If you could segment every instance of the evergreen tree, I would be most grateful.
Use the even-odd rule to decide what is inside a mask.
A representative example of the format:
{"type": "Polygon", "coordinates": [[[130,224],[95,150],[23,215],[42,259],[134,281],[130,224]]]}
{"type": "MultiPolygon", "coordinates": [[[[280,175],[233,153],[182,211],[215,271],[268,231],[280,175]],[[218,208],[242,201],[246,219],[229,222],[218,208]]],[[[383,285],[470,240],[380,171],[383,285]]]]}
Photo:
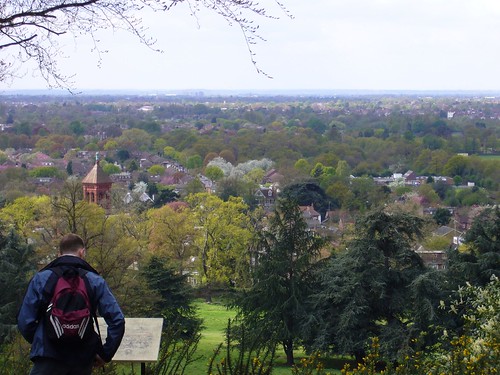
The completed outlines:
{"type": "Polygon", "coordinates": [[[193,297],[192,291],[186,280],[187,276],[175,273],[173,269],[168,267],[166,259],[153,256],[144,267],[141,272],[150,290],[156,294],[156,298],[148,312],[148,316],[160,316],[164,318],[164,326],[168,326],[171,331],[177,332],[182,336],[179,338],[191,338],[200,330],[201,322],[196,316],[196,311],[192,305],[193,297]],[[173,326],[180,328],[180,330],[172,329],[173,326]]]}
{"type": "Polygon", "coordinates": [[[0,345],[8,341],[16,323],[16,316],[27,286],[29,275],[33,273],[35,269],[35,264],[32,259],[34,252],[32,246],[26,244],[14,230],[11,230],[5,235],[0,227],[0,267],[0,345]]]}
{"type": "MultiPolygon", "coordinates": [[[[422,219],[403,212],[392,212],[377,209],[356,222],[355,236],[343,253],[330,258],[320,274],[320,285],[312,299],[317,316],[317,321],[312,327],[314,331],[311,348],[331,351],[332,345],[337,353],[354,354],[360,361],[371,336],[380,337],[381,349],[391,358],[396,358],[400,350],[404,350],[419,327],[412,317],[419,304],[425,305],[425,301],[416,300],[411,292],[412,284],[424,274],[424,266],[419,256],[413,251],[414,239],[420,235],[424,223],[422,219]]],[[[425,287],[424,280],[420,280],[420,286],[425,287]]]]}
{"type": "Polygon", "coordinates": [[[309,231],[296,202],[292,200],[279,201],[267,228],[259,234],[260,249],[255,260],[256,264],[253,274],[254,285],[238,299],[235,304],[239,309],[239,316],[247,327],[248,331],[261,336],[261,342],[271,344],[278,343],[282,344],[287,358],[287,365],[293,365],[294,361],[293,351],[300,340],[302,324],[309,318],[310,313],[305,302],[314,289],[313,271],[321,249],[325,243],[323,239],[309,231]]]}
{"type": "Polygon", "coordinates": [[[500,210],[497,206],[493,208],[485,208],[474,220],[470,228],[465,235],[465,240],[466,250],[460,252],[456,249],[450,249],[449,254],[449,268],[448,273],[450,278],[450,282],[456,287],[464,285],[467,282],[476,285],[484,286],[488,283],[493,275],[500,276],[500,210]]]}

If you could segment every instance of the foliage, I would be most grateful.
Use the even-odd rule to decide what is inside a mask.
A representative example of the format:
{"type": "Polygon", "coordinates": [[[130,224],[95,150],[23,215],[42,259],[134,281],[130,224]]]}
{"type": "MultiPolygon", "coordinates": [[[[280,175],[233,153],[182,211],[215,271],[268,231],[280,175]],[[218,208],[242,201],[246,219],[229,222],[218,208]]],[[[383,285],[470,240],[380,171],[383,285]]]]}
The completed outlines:
{"type": "Polygon", "coordinates": [[[136,276],[135,266],[139,264],[145,253],[147,235],[145,222],[145,218],[137,214],[127,214],[123,213],[107,216],[102,213],[103,217],[95,217],[93,230],[83,234],[87,250],[87,260],[106,280],[110,288],[117,298],[126,315],[133,311],[138,302],[144,300],[144,295],[136,292],[139,281],[136,276]]]}
{"type": "Polygon", "coordinates": [[[30,169],[29,176],[32,177],[36,178],[49,177],[60,177],[62,176],[62,172],[56,167],[52,166],[43,166],[41,167],[37,167],[31,170],[30,169]]]}
{"type": "Polygon", "coordinates": [[[234,375],[271,375],[273,368],[273,364],[275,353],[275,344],[268,347],[262,347],[258,337],[246,335],[245,328],[240,331],[238,340],[234,339],[235,334],[231,327],[231,322],[229,319],[225,335],[226,340],[225,345],[222,343],[215,349],[214,353],[209,362],[207,374],[212,375],[212,374],[225,375],[229,374],[234,375]],[[224,349],[225,355],[221,354],[224,349]]]}
{"type": "Polygon", "coordinates": [[[148,173],[151,175],[160,175],[160,176],[164,175],[165,171],[165,167],[164,167],[161,165],[155,164],[157,165],[153,165],[149,168],[148,169],[148,173]]]}
{"type": "Polygon", "coordinates": [[[5,228],[0,228],[1,231],[0,236],[0,345],[1,345],[11,340],[16,321],[17,312],[21,304],[29,277],[35,270],[34,251],[33,247],[29,245],[12,229],[5,233],[5,228]]]}
{"type": "Polygon", "coordinates": [[[409,345],[412,337],[429,324],[433,311],[418,313],[427,306],[425,298],[414,298],[410,292],[413,284],[425,271],[421,259],[413,250],[414,240],[421,236],[424,222],[421,218],[398,210],[394,212],[387,208],[371,212],[357,220],[354,232],[354,237],[346,246],[346,250],[330,258],[320,272],[320,283],[316,288],[312,301],[317,317],[310,324],[310,331],[313,338],[309,346],[313,349],[328,351],[334,346],[336,353],[354,355],[360,360],[370,336],[376,335],[380,337],[383,352],[391,358],[397,358],[409,345]],[[419,316],[421,320],[416,320],[414,316],[419,316]]]}
{"type": "Polygon", "coordinates": [[[241,178],[256,169],[260,169],[266,171],[270,169],[274,164],[269,158],[265,158],[258,160],[250,160],[246,162],[238,164],[235,166],[230,162],[221,157],[215,157],[207,164],[207,168],[210,167],[217,167],[221,169],[226,177],[232,177],[241,178]]]}
{"type": "Polygon", "coordinates": [[[202,167],[203,165],[203,161],[200,155],[193,155],[188,158],[186,162],[186,168],[191,169],[197,169],[202,167]]]}
{"type": "Polygon", "coordinates": [[[209,288],[215,284],[227,287],[238,285],[243,287],[248,281],[248,271],[250,260],[246,250],[251,236],[247,212],[248,208],[241,198],[231,197],[226,201],[207,193],[200,193],[189,196],[187,200],[195,218],[195,227],[198,228],[193,244],[197,247],[198,259],[202,280],[209,288]]]}
{"type": "Polygon", "coordinates": [[[52,208],[56,219],[52,224],[53,228],[44,228],[46,242],[55,241],[59,240],[58,235],[62,233],[75,233],[81,235],[84,240],[87,244],[100,235],[102,230],[102,224],[105,220],[105,210],[101,206],[81,200],[82,196],[81,183],[75,179],[68,179],[60,192],[60,195],[53,196],[51,202],[52,208]]]}
{"type": "Polygon", "coordinates": [[[253,284],[241,297],[236,299],[235,304],[239,310],[239,314],[244,324],[253,334],[261,336],[262,343],[269,342],[274,342],[282,344],[287,356],[287,364],[292,366],[294,361],[293,354],[294,347],[301,337],[301,329],[310,316],[305,302],[313,291],[314,285],[313,270],[321,250],[325,243],[324,239],[309,231],[295,200],[280,200],[270,220],[268,227],[259,233],[259,242],[258,251],[251,255],[255,264],[252,274],[253,284]]]}
{"type": "Polygon", "coordinates": [[[108,175],[119,173],[121,172],[121,168],[117,165],[110,163],[103,163],[101,160],[100,164],[103,171],[108,175]]]}
{"type": "Polygon", "coordinates": [[[334,207],[324,191],[320,186],[312,182],[302,183],[290,184],[283,189],[282,194],[283,199],[291,200],[297,202],[301,206],[307,206],[314,205],[314,208],[319,212],[323,214],[328,210],[334,207]]]}
{"type": "Polygon", "coordinates": [[[452,216],[450,210],[445,208],[437,208],[433,216],[434,219],[437,225],[447,225],[450,221],[452,216]]]}
{"type": "Polygon", "coordinates": [[[167,258],[154,256],[153,255],[141,269],[141,275],[145,279],[149,289],[158,295],[158,299],[153,303],[148,312],[148,316],[162,316],[164,319],[164,327],[168,327],[168,330],[175,331],[178,339],[190,339],[197,335],[200,328],[201,322],[196,316],[196,312],[192,306],[193,296],[191,288],[187,283],[187,275],[180,273],[176,273],[174,269],[168,267],[167,258]]]}
{"type": "MultiPolygon", "coordinates": [[[[466,320],[465,333],[458,336],[450,336],[451,332],[444,332],[440,343],[424,351],[416,351],[400,359],[394,367],[380,352],[379,338],[372,338],[371,349],[369,353],[355,369],[351,370],[347,366],[341,371],[345,375],[365,374],[370,375],[378,374],[397,375],[433,375],[452,374],[475,375],[498,375],[500,371],[498,367],[500,360],[500,321],[498,312],[500,311],[500,283],[498,277],[492,277],[491,281],[485,287],[473,286],[469,284],[458,290],[459,299],[455,301],[449,306],[449,314],[460,314],[466,320]]],[[[443,308],[447,307],[443,303],[443,308]]]]}
{"type": "Polygon", "coordinates": [[[328,375],[331,373],[326,373],[324,369],[324,365],[321,359],[321,353],[315,352],[310,355],[310,356],[306,358],[302,358],[299,365],[294,365],[292,369],[292,375],[328,375]]]}
{"type": "Polygon", "coordinates": [[[493,208],[485,208],[474,220],[470,228],[465,235],[466,250],[462,253],[455,249],[451,249],[449,253],[449,271],[450,279],[455,287],[462,285],[467,281],[475,285],[485,285],[490,279],[493,274],[500,275],[500,239],[498,234],[500,233],[500,210],[498,206],[493,208]]]}
{"type": "Polygon", "coordinates": [[[207,167],[205,169],[205,175],[210,179],[214,181],[218,181],[219,180],[224,176],[224,172],[223,171],[220,167],[213,165],[207,165],[207,167]]]}
{"type": "Polygon", "coordinates": [[[254,182],[244,178],[238,178],[234,177],[222,178],[217,184],[217,195],[226,202],[230,197],[240,197],[244,200],[247,205],[252,206],[255,201],[255,192],[258,188],[259,185],[254,182]]]}
{"type": "Polygon", "coordinates": [[[158,186],[158,184],[155,186],[159,189],[154,198],[154,200],[153,207],[158,208],[163,206],[167,204],[168,203],[177,201],[179,198],[179,194],[172,188],[164,186],[158,186]]]}
{"type": "Polygon", "coordinates": [[[0,374],[4,375],[15,374],[29,374],[32,364],[32,363],[29,357],[30,350],[30,346],[22,336],[18,332],[13,335],[13,339],[9,342],[0,346],[0,374]]]}
{"type": "Polygon", "coordinates": [[[16,199],[12,202],[8,204],[0,210],[0,219],[5,223],[13,226],[15,230],[25,237],[33,236],[37,229],[43,221],[43,219],[50,211],[50,198],[47,196],[24,196],[16,199]]]}
{"type": "Polygon", "coordinates": [[[199,359],[196,353],[201,336],[199,332],[187,338],[181,340],[177,339],[181,336],[179,333],[180,327],[177,323],[173,325],[168,327],[166,331],[162,335],[162,341],[158,358],[156,362],[149,366],[148,374],[149,373],[156,375],[182,375],[186,373],[186,369],[190,364],[199,359]]]}

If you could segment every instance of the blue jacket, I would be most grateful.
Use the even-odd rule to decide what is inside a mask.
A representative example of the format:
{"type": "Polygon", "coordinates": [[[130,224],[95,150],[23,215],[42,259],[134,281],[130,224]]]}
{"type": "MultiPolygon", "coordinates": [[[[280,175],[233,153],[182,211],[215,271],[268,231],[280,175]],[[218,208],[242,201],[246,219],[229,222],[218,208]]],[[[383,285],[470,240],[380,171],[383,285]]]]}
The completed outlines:
{"type": "Polygon", "coordinates": [[[125,321],[124,316],[116,300],[104,279],[86,262],[81,258],[69,255],[65,255],[56,259],[34,276],[30,282],[18,315],[18,327],[22,335],[31,345],[30,359],[34,360],[40,357],[52,358],[64,362],[72,364],[79,363],[85,364],[94,360],[95,354],[99,354],[104,361],[109,362],[117,351],[125,331],[125,321]],[[99,314],[106,321],[107,327],[106,341],[103,345],[97,333],[85,346],[83,351],[81,347],[77,350],[73,347],[56,347],[53,342],[48,339],[44,333],[44,325],[41,321],[44,316],[44,312],[50,300],[54,283],[54,272],[49,269],[55,267],[67,267],[70,266],[84,269],[88,271],[85,276],[87,277],[90,297],[99,314]]]}

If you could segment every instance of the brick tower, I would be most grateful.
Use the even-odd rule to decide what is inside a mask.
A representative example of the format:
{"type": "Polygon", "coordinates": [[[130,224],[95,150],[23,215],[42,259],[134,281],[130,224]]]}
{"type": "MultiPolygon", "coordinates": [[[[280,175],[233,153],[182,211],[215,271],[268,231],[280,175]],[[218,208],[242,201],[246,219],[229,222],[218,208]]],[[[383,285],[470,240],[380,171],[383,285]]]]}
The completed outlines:
{"type": "Polygon", "coordinates": [[[99,164],[98,155],[96,153],[96,163],[92,169],[82,181],[84,199],[90,203],[95,203],[109,210],[111,201],[110,200],[110,191],[112,184],[112,182],[108,175],[103,171],[99,164]]]}

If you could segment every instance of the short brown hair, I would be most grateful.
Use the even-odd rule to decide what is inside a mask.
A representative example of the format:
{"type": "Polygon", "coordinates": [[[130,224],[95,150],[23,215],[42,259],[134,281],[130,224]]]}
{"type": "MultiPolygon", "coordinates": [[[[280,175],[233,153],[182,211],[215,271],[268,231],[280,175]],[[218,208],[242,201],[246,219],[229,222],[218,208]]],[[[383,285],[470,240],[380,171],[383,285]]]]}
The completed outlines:
{"type": "Polygon", "coordinates": [[[59,244],[59,250],[60,254],[73,253],[75,253],[80,249],[85,247],[84,243],[81,237],[75,234],[70,233],[64,236],[61,240],[59,244]]]}

